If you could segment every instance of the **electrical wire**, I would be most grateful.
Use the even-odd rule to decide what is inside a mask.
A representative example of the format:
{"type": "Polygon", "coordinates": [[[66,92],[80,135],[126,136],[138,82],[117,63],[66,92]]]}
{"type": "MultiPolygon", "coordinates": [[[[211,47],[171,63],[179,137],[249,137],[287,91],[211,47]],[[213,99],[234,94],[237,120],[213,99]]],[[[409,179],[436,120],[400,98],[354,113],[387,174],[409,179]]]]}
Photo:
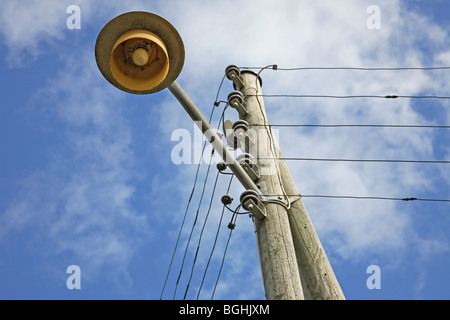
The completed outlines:
{"type": "Polygon", "coordinates": [[[242,206],[240,205],[235,209],[234,210],[229,207],[230,206],[225,205],[225,208],[229,211],[233,213],[233,216],[237,214],[238,215],[249,214],[251,213],[247,211],[243,212],[239,212],[240,207],[242,206]]]}
{"type": "MultiPolygon", "coordinates": [[[[202,159],[207,145],[207,141],[204,141],[198,165],[197,166],[193,185],[190,196],[188,200],[183,218],[178,234],[176,242],[169,265],[167,273],[160,296],[160,300],[162,299],[173,264],[174,258],[176,254],[178,248],[179,242],[189,209],[191,202],[193,196],[195,191],[199,173],[199,170],[202,162],[201,159],[202,159]]],[[[211,111],[209,118],[209,123],[211,123],[214,113],[215,107],[218,107],[220,105],[220,101],[217,101],[226,76],[224,75],[220,83],[216,94],[216,98],[214,104],[214,106],[211,111]]],[[[179,278],[177,282],[178,285],[179,278]]],[[[222,116],[223,118],[223,111],[222,116]]],[[[180,274],[181,276],[181,269],[180,274]]]]}
{"type": "MultiPolygon", "coordinates": [[[[412,202],[412,201],[435,202],[450,202],[450,199],[437,199],[423,198],[409,197],[405,198],[391,197],[369,196],[363,196],[341,195],[324,195],[312,194],[310,195],[298,194],[287,195],[291,197],[310,198],[323,198],[340,199],[344,199],[367,200],[380,200],[399,201],[412,202]]],[[[270,195],[273,196],[283,196],[281,195],[270,195]]]]}
{"type": "MultiPolygon", "coordinates": [[[[276,158],[275,151],[275,139],[274,139],[272,130],[266,116],[265,111],[264,111],[261,103],[258,97],[258,80],[262,71],[272,66],[270,65],[265,67],[264,67],[260,70],[255,78],[256,98],[257,101],[259,106],[260,111],[263,116],[264,120],[264,124],[263,124],[268,133],[269,138],[270,142],[270,150],[273,157],[276,158]]],[[[275,165],[278,179],[283,193],[285,194],[286,193],[283,185],[280,171],[278,166],[278,162],[276,161],[275,160],[275,165]]],[[[289,197],[285,196],[286,200],[287,200],[288,204],[282,203],[283,206],[288,210],[289,210],[291,205],[289,197]]]]}
{"type": "MultiPolygon", "coordinates": [[[[222,259],[221,265],[219,269],[218,275],[216,279],[216,280],[212,294],[211,299],[212,301],[214,298],[215,292],[217,287],[223,267],[226,256],[226,255],[230,241],[234,228],[235,227],[231,228],[229,234],[225,248],[222,259]]],[[[236,222],[238,215],[233,215],[235,221],[231,220],[230,224],[236,225],[236,222]]],[[[239,206],[238,207],[236,210],[238,210],[239,206]]]]}
{"type": "MultiPolygon", "coordinates": [[[[215,183],[214,185],[213,192],[207,214],[203,226],[200,236],[198,245],[194,260],[194,263],[192,269],[191,274],[184,298],[185,298],[187,293],[192,276],[195,263],[200,246],[201,236],[203,233],[206,222],[211,208],[213,196],[214,196],[214,191],[216,187],[217,181],[219,174],[230,175],[231,176],[227,190],[228,194],[234,175],[233,173],[229,173],[218,171],[215,183]]],[[[220,230],[220,225],[223,218],[224,210],[225,208],[230,209],[225,205],[224,205],[221,216],[213,247],[209,257],[207,265],[205,269],[201,284],[198,291],[197,295],[197,299],[198,299],[202,288],[205,276],[209,266],[210,260],[215,249],[216,244],[218,235],[220,230]]],[[[229,105],[227,101],[220,118],[218,124],[217,130],[219,130],[220,124],[223,124],[225,112],[229,105]]],[[[223,78],[221,84],[221,86],[223,82],[223,78]]],[[[217,102],[218,97],[216,97],[217,102]]]]}
{"type": "Polygon", "coordinates": [[[262,68],[267,69],[271,68],[276,71],[294,71],[317,70],[345,70],[366,71],[415,71],[413,70],[420,71],[448,70],[450,69],[450,66],[428,67],[390,67],[392,68],[384,67],[375,67],[371,68],[365,67],[302,67],[284,68],[280,68],[276,64],[263,67],[240,67],[241,69],[245,69],[250,70],[255,69],[259,70],[262,68]]]}
{"type": "MultiPolygon", "coordinates": [[[[206,184],[209,174],[211,165],[212,157],[214,153],[214,149],[213,148],[212,153],[206,174],[205,180],[202,191],[194,222],[192,226],[188,241],[186,246],[181,265],[180,270],[175,287],[173,298],[174,300],[175,298],[180,279],[183,271],[185,260],[190,244],[191,239],[199,214],[200,207],[202,202],[205,190],[206,184]]],[[[204,229],[206,222],[208,218],[211,206],[210,202],[210,207],[206,216],[201,233],[197,249],[192,266],[191,271],[186,290],[184,296],[185,300],[188,291],[193,274],[193,272],[199,250],[201,239],[204,229]]],[[[220,83],[216,96],[214,107],[218,107],[222,101],[218,101],[219,94],[223,84],[226,76],[224,75],[220,83]]],[[[227,102],[221,115],[217,129],[218,130],[221,122],[224,116],[225,111],[228,106],[228,102],[224,101],[227,102]]],[[[203,157],[204,151],[208,141],[205,141],[201,156],[201,160],[203,157]]],[[[209,121],[211,123],[213,111],[212,112],[209,121]]],[[[216,184],[219,173],[218,171],[216,179],[216,184]]],[[[199,160],[199,167],[201,163],[199,160]]],[[[215,191],[215,185],[214,188],[215,191]]]]}
{"type": "MultiPolygon", "coordinates": [[[[384,128],[419,128],[442,129],[450,129],[450,126],[442,125],[409,125],[387,124],[271,124],[268,126],[275,127],[306,127],[329,128],[341,128],[345,127],[354,128],[361,127],[384,128]]],[[[250,124],[250,126],[267,126],[264,124],[250,124]]]]}
{"type": "MultiPolygon", "coordinates": [[[[205,190],[211,166],[212,158],[213,160],[214,149],[212,149],[212,153],[209,162],[202,191],[195,218],[194,222],[192,226],[188,241],[186,245],[185,252],[183,257],[179,275],[176,284],[173,298],[175,299],[176,293],[180,278],[182,274],[183,269],[186,256],[190,245],[190,241],[199,215],[200,208],[202,203],[205,190]]],[[[211,201],[210,206],[204,222],[199,241],[192,268],[191,269],[191,274],[187,286],[183,300],[186,296],[188,291],[193,272],[193,268],[194,268],[200,245],[201,237],[203,233],[204,227],[210,211],[212,200],[211,201]]],[[[218,122],[219,122],[217,129],[217,131],[220,126],[220,124],[224,115],[224,111],[223,111],[220,118],[218,122]]],[[[217,172],[216,181],[214,186],[213,197],[218,177],[220,172],[217,172]]],[[[219,89],[219,92],[223,82],[223,78],[219,89]]],[[[211,117],[209,121],[210,123],[212,118],[211,117]]],[[[224,109],[229,105],[227,104],[224,109]]],[[[203,157],[203,152],[202,155],[203,157]]]]}
{"type": "Polygon", "coordinates": [[[450,199],[436,199],[416,198],[412,197],[406,198],[385,197],[363,196],[349,196],[327,195],[296,195],[301,197],[302,198],[323,198],[342,199],[346,199],[367,200],[378,200],[399,201],[409,202],[413,201],[434,202],[450,202],[450,199]]]}
{"type": "MultiPolygon", "coordinates": [[[[436,67],[407,67],[385,68],[379,68],[343,67],[308,67],[286,68],[280,68],[275,64],[274,64],[263,67],[241,67],[241,69],[259,69],[258,78],[262,71],[269,69],[283,71],[317,70],[347,70],[370,71],[394,71],[417,70],[425,71],[438,70],[446,70],[450,69],[450,66],[436,67]]],[[[422,95],[424,96],[416,95],[311,95],[289,94],[264,94],[258,96],[269,98],[278,98],[282,97],[287,98],[327,98],[342,99],[365,98],[394,99],[402,98],[409,99],[450,99],[450,96],[422,95]]]]}
{"type": "Polygon", "coordinates": [[[198,241],[195,256],[192,264],[191,271],[184,295],[183,300],[185,300],[187,295],[192,278],[193,275],[196,262],[200,248],[202,238],[205,227],[210,213],[212,204],[214,197],[217,184],[220,173],[218,170],[217,172],[214,184],[212,191],[209,205],[207,213],[205,218],[203,224],[198,241]]]}
{"type": "Polygon", "coordinates": [[[190,241],[192,237],[198,218],[200,209],[203,199],[208,179],[211,166],[211,164],[212,156],[211,156],[209,165],[208,165],[206,174],[201,194],[194,221],[192,225],[189,237],[186,245],[178,278],[176,283],[174,292],[173,297],[174,300],[175,298],[178,286],[182,273],[187,253],[190,245],[190,241]]]}
{"type": "Polygon", "coordinates": [[[401,98],[408,99],[439,99],[446,100],[450,99],[450,96],[422,95],[424,96],[418,95],[322,95],[300,94],[261,94],[257,95],[246,95],[249,96],[256,96],[268,98],[319,98],[342,99],[349,99],[362,98],[385,99],[397,99],[401,98]]]}
{"type": "Polygon", "coordinates": [[[274,160],[297,161],[314,161],[337,162],[368,162],[391,163],[413,163],[434,164],[449,164],[450,161],[446,160],[406,160],[374,159],[349,159],[327,158],[312,158],[290,157],[283,157],[275,158],[259,157],[260,160],[266,159],[267,160],[274,160]]]}
{"type": "MultiPolygon", "coordinates": [[[[206,140],[203,145],[200,157],[200,160],[197,166],[193,185],[190,196],[188,200],[183,218],[178,234],[174,250],[173,251],[168,270],[160,296],[160,300],[161,300],[164,293],[171,270],[174,259],[178,246],[182,231],[183,230],[187,215],[191,202],[193,196],[195,191],[199,173],[199,170],[202,162],[201,160],[203,157],[204,152],[207,144],[206,140]]],[[[211,121],[214,113],[215,108],[212,108],[209,119],[209,121],[211,121]]]]}
{"type": "MultiPolygon", "coordinates": [[[[216,247],[217,242],[221,227],[222,222],[224,215],[226,205],[223,205],[223,206],[215,237],[214,241],[204,272],[201,283],[198,290],[197,295],[197,299],[198,301],[201,292],[206,275],[209,268],[210,262],[216,247]]],[[[228,186],[226,192],[228,194],[231,187],[234,176],[234,173],[230,178],[228,186]]]]}

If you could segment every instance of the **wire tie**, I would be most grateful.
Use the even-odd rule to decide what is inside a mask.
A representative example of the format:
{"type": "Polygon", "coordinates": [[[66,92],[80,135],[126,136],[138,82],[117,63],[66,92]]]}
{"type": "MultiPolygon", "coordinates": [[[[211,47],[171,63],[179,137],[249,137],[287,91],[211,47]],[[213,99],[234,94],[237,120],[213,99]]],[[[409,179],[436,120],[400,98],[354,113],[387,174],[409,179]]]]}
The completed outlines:
{"type": "Polygon", "coordinates": [[[419,199],[416,198],[406,198],[402,199],[402,201],[415,201],[419,199]]]}

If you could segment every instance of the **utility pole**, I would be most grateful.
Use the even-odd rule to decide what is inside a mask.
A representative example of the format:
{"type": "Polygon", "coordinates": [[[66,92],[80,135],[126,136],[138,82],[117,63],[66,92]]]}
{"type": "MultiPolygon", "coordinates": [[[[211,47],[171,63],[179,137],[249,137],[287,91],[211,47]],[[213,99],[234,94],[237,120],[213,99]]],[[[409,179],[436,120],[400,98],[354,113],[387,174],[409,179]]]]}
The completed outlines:
{"type": "MultiPolygon", "coordinates": [[[[292,235],[290,229],[287,209],[280,200],[272,201],[267,198],[264,202],[266,217],[262,219],[254,218],[256,238],[266,298],[270,300],[303,300],[304,296],[298,267],[292,235]]],[[[278,195],[282,194],[282,188],[281,179],[276,169],[275,160],[266,161],[261,159],[266,155],[271,155],[271,142],[272,138],[266,127],[255,127],[254,134],[257,154],[252,156],[256,159],[260,174],[260,178],[256,182],[258,186],[269,194],[278,195]]],[[[254,94],[261,91],[261,85],[259,76],[252,72],[242,72],[240,76],[244,85],[240,90],[244,97],[247,113],[239,118],[249,123],[266,123],[266,116],[262,99],[254,94]]]]}
{"type": "MultiPolygon", "coordinates": [[[[295,249],[298,266],[306,299],[319,300],[344,300],[345,297],[335,275],[320,241],[304,205],[301,198],[296,198],[291,204],[288,216],[295,249]]],[[[289,195],[295,195],[299,194],[284,160],[280,160],[279,165],[282,181],[285,191],[289,195]]],[[[277,157],[282,159],[281,153],[278,148],[277,157]]]]}
{"type": "MultiPolygon", "coordinates": [[[[288,210],[279,204],[265,201],[265,205],[267,217],[261,221],[255,221],[255,226],[263,276],[266,291],[266,295],[270,295],[272,282],[277,280],[272,280],[265,269],[265,264],[280,265],[280,259],[285,259],[286,267],[293,268],[292,263],[295,263],[300,276],[302,298],[316,300],[320,299],[329,300],[344,300],[345,298],[306,210],[285,162],[269,125],[261,95],[260,78],[252,72],[243,70],[240,74],[241,82],[241,91],[244,96],[247,112],[246,116],[241,114],[240,118],[250,124],[260,124],[252,129],[257,132],[258,151],[255,157],[258,159],[257,164],[261,172],[261,176],[256,185],[264,189],[263,196],[270,199],[270,195],[281,195],[287,203],[288,210]],[[285,246],[288,253],[292,241],[295,254],[295,259],[289,256],[281,257],[266,255],[262,252],[265,246],[285,246]],[[275,223],[278,230],[284,237],[273,237],[273,233],[266,235],[266,228],[270,227],[275,219],[281,219],[275,223]],[[264,158],[274,160],[264,161],[264,158]],[[277,244],[271,243],[278,240],[277,244]]],[[[235,87],[239,87],[239,82],[235,80],[235,87]]]]}

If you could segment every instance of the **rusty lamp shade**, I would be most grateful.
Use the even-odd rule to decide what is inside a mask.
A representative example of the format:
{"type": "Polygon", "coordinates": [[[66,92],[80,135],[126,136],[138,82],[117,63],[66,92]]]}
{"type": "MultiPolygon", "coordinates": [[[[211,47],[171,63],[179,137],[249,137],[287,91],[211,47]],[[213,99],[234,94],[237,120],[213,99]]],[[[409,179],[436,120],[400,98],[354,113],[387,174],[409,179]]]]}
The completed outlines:
{"type": "Polygon", "coordinates": [[[123,14],[116,17],[105,25],[98,36],[95,48],[95,54],[98,67],[105,78],[113,85],[123,91],[135,94],[150,94],[164,89],[174,82],[183,68],[185,54],[183,42],[177,31],[168,21],[157,15],[147,12],[137,11],[123,14]]]}

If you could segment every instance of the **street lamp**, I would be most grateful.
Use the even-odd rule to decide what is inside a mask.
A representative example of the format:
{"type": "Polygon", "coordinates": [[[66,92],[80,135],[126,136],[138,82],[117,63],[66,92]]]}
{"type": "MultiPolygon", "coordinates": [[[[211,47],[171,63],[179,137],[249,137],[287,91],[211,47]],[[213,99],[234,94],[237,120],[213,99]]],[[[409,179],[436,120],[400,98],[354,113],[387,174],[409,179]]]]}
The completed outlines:
{"type": "MultiPolygon", "coordinates": [[[[96,61],[101,72],[110,83],[122,91],[134,94],[149,94],[168,88],[225,162],[246,190],[240,197],[241,204],[253,214],[260,262],[266,294],[269,299],[298,299],[304,297],[300,275],[302,274],[310,294],[313,298],[338,299],[345,299],[309,217],[301,201],[290,202],[290,208],[274,206],[281,203],[269,194],[279,194],[285,178],[292,194],[298,194],[286,167],[281,173],[281,176],[267,177],[261,181],[259,173],[250,157],[245,156],[241,164],[228,149],[219,136],[178,84],[176,80],[183,67],[185,54],[183,42],[176,29],[164,19],[154,14],[146,12],[129,12],[116,17],[106,24],[99,34],[95,48],[96,61]],[[261,192],[252,179],[259,182],[266,195],[261,192]],[[264,204],[270,202],[274,204],[266,208],[264,204]]],[[[228,96],[230,105],[237,109],[243,120],[255,119],[257,123],[263,121],[264,109],[260,102],[254,97],[244,97],[243,92],[257,90],[258,74],[249,75],[250,71],[242,72],[236,66],[229,66],[225,73],[241,93],[234,93],[228,96]]],[[[244,130],[246,126],[241,121],[239,130],[244,130]]]]}
{"type": "Polygon", "coordinates": [[[183,67],[185,54],[183,42],[178,32],[168,21],[157,15],[147,12],[137,11],[123,14],[116,17],[105,25],[98,36],[95,48],[95,54],[98,67],[105,78],[113,85],[123,91],[134,94],[150,94],[168,88],[180,103],[241,183],[248,190],[252,190],[261,195],[261,192],[215,131],[175,80],[176,80],[183,67]]]}

